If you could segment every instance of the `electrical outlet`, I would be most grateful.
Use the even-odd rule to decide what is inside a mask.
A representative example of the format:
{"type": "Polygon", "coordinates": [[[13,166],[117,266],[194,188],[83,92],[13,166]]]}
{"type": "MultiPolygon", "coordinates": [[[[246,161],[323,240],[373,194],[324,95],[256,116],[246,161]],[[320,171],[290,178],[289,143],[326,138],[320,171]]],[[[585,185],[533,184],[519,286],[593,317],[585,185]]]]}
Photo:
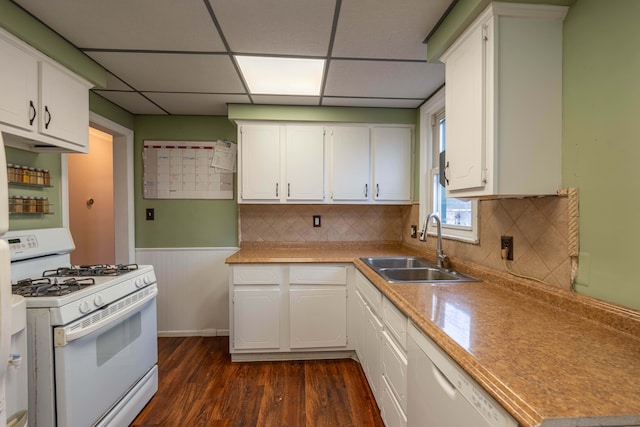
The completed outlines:
{"type": "Polygon", "coordinates": [[[313,227],[321,227],[321,216],[319,215],[313,215],[313,227]]]}
{"type": "Polygon", "coordinates": [[[410,237],[413,238],[417,238],[417,225],[411,225],[410,228],[410,237]]]}
{"type": "Polygon", "coordinates": [[[505,259],[502,255],[502,251],[503,249],[507,249],[507,254],[506,259],[509,260],[513,260],[513,254],[514,250],[513,245],[513,237],[511,236],[501,236],[501,258],[505,259]]]}
{"type": "Polygon", "coordinates": [[[155,220],[154,219],[154,208],[147,208],[146,211],[146,220],[151,221],[155,220]]]}

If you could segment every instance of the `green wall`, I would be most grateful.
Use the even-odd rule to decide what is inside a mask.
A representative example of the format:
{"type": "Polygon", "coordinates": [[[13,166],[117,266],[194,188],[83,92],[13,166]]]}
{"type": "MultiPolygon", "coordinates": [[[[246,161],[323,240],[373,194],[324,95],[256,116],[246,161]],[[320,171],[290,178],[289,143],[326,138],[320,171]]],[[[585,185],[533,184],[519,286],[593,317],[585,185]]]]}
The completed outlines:
{"type": "Polygon", "coordinates": [[[225,140],[236,141],[236,128],[226,117],[214,116],[160,116],[143,115],[135,117],[134,171],[136,248],[172,247],[237,247],[237,205],[235,200],[147,200],[142,198],[143,177],[142,149],[144,140],[183,140],[208,141],[221,139],[225,140]],[[152,207],[155,211],[155,221],[145,220],[145,210],[152,207]]]}
{"type": "Polygon", "coordinates": [[[564,23],[563,106],[563,182],[565,186],[578,187],[580,192],[580,250],[578,284],[577,288],[579,292],[640,310],[640,282],[637,269],[640,239],[640,119],[640,57],[638,53],[640,0],[578,0],[571,9],[564,23]]]}

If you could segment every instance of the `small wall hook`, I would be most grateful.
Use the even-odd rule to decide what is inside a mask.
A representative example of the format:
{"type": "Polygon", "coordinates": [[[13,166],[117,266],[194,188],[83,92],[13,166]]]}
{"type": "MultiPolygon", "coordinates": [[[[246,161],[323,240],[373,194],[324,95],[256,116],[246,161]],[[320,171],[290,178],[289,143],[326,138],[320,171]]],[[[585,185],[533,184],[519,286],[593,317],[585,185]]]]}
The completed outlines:
{"type": "Polygon", "coordinates": [[[86,203],[87,205],[87,207],[91,207],[94,203],[94,199],[93,198],[89,198],[91,199],[88,199],[86,203]]]}

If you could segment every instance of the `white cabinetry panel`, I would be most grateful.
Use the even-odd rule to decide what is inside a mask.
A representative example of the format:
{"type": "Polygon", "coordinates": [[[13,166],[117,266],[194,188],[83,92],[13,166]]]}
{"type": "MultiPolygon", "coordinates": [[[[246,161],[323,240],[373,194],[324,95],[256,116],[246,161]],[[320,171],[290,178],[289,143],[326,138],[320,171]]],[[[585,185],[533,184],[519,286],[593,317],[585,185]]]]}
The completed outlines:
{"type": "Polygon", "coordinates": [[[370,139],[368,127],[344,127],[332,127],[331,136],[331,152],[330,156],[331,170],[331,185],[332,201],[364,201],[369,200],[371,192],[370,155],[370,139]]]}
{"type": "Polygon", "coordinates": [[[388,383],[385,378],[382,378],[381,389],[381,398],[380,409],[383,420],[386,427],[407,427],[407,418],[393,394],[388,383]]]}
{"type": "Polygon", "coordinates": [[[233,344],[234,349],[276,349],[280,347],[280,288],[271,288],[267,289],[255,287],[257,288],[234,288],[233,299],[234,327],[233,344]]]}
{"type": "Polygon", "coordinates": [[[373,127],[373,162],[374,184],[373,195],[375,201],[406,201],[411,200],[412,156],[412,129],[405,127],[373,127]]]}
{"type": "Polygon", "coordinates": [[[241,171],[241,198],[252,200],[279,200],[282,189],[280,182],[280,127],[272,125],[242,125],[240,129],[241,171]]]}
{"type": "Polygon", "coordinates": [[[290,288],[290,345],[292,349],[301,348],[342,347],[346,346],[346,319],[347,315],[346,300],[346,288],[334,289],[311,288],[303,287],[290,288]]]}
{"type": "Polygon", "coordinates": [[[0,39],[0,75],[0,122],[27,130],[37,130],[37,124],[35,119],[38,106],[37,79],[37,60],[30,55],[4,40],[0,39]]]}
{"type": "Polygon", "coordinates": [[[324,197],[324,129],[320,126],[289,126],[284,127],[286,142],[285,141],[286,150],[285,157],[286,167],[285,172],[287,185],[286,192],[286,200],[291,201],[299,200],[316,201],[322,201],[324,197]]]}

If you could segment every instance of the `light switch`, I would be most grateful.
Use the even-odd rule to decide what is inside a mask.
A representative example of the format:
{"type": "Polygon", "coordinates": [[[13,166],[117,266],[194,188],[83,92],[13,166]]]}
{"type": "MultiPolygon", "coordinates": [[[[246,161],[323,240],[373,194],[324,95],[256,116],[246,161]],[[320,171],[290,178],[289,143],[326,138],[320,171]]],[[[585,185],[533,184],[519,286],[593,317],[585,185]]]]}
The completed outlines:
{"type": "Polygon", "coordinates": [[[319,215],[314,215],[313,218],[313,227],[321,227],[321,216],[319,215]]]}

